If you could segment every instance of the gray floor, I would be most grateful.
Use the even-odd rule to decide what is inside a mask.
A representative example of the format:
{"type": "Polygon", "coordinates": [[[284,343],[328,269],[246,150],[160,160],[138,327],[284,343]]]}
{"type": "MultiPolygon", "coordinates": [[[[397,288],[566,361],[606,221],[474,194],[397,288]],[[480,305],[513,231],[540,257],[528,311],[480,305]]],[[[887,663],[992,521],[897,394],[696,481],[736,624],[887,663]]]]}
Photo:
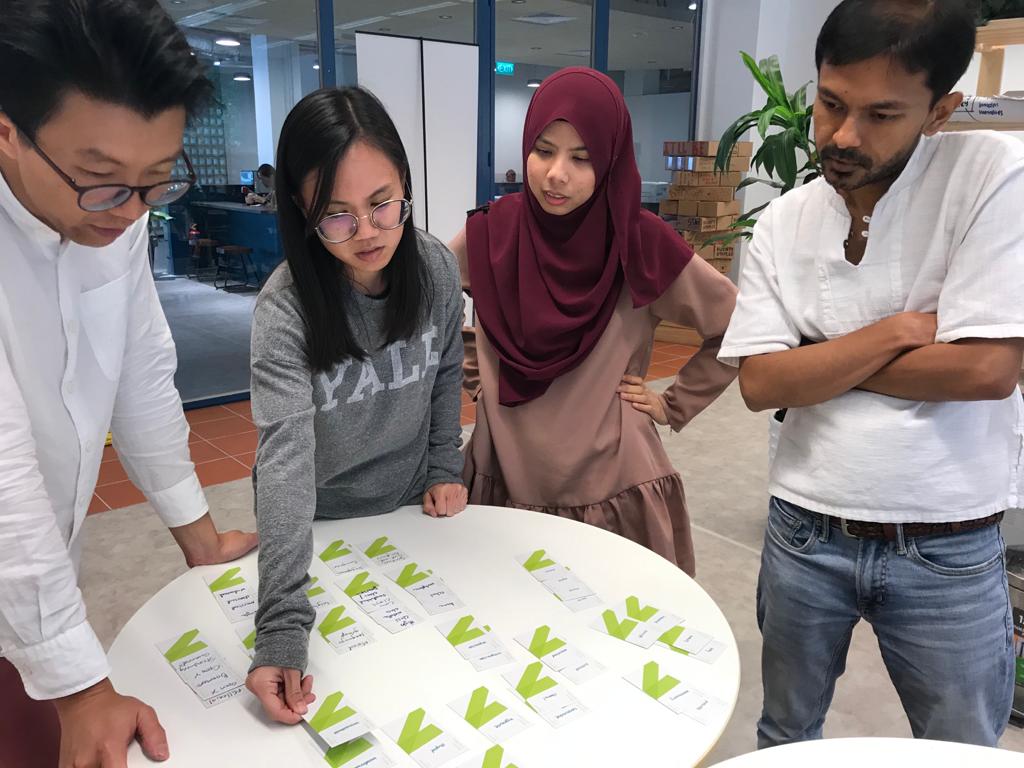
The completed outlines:
{"type": "Polygon", "coordinates": [[[250,330],[256,293],[231,293],[214,289],[211,284],[180,277],[170,280],[160,280],[155,284],[177,348],[178,366],[175,382],[185,403],[249,391],[250,384],[249,370],[250,330]]]}
{"type": "MultiPolygon", "coordinates": [[[[766,416],[747,412],[735,386],[680,435],[665,435],[666,447],[686,482],[698,560],[698,580],[728,617],[738,643],[742,666],[741,690],[734,717],[705,766],[755,749],[754,727],[760,708],[760,639],[755,620],[754,598],[766,503],[766,416]]],[[[146,505],[92,516],[86,523],[82,581],[93,624],[107,646],[126,621],[149,597],[186,567],[172,539],[146,505]],[[121,576],[125,571],[139,575],[127,583],[121,576]]],[[[909,728],[893,687],[885,672],[871,630],[862,624],[855,633],[846,674],[840,681],[826,725],[826,736],[910,736],[909,728]]],[[[232,526],[252,526],[251,486],[247,479],[208,489],[207,494],[217,520],[232,526]]],[[[1024,753],[1024,732],[1010,726],[1001,746],[1024,753]]],[[[1024,526],[1013,532],[1024,540],[1024,526]]]]}

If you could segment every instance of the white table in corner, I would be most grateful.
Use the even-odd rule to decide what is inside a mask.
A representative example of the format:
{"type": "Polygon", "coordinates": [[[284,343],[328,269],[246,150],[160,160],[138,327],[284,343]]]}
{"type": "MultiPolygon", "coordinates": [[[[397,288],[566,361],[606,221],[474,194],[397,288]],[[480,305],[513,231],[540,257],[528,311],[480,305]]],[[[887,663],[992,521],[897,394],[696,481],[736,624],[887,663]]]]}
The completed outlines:
{"type": "MultiPolygon", "coordinates": [[[[471,507],[454,518],[432,519],[416,508],[403,508],[384,516],[314,523],[314,553],[340,538],[355,544],[385,535],[421,567],[433,569],[465,603],[464,611],[431,616],[372,565],[367,570],[422,622],[394,636],[361,614],[335,583],[339,580],[314,556],[310,572],[375,635],[373,644],[339,656],[315,633],[310,639],[310,666],[321,673],[313,692],[338,690],[377,727],[372,731],[395,766],[416,766],[380,728],[421,706],[469,751],[444,765],[458,768],[492,745],[447,705],[483,684],[532,725],[503,744],[507,758],[519,768],[686,767],[697,765],[718,741],[736,706],[741,670],[735,639],[723,613],[698,584],[663,558],[628,540],[595,527],[540,513],[492,507],[471,507]],[[468,613],[487,623],[519,664],[536,661],[514,638],[543,625],[607,669],[592,680],[576,686],[546,667],[543,672],[565,685],[588,711],[584,716],[555,730],[523,703],[500,674],[512,666],[479,672],[447,643],[435,626],[468,613]],[[686,619],[686,625],[710,635],[726,647],[710,664],[658,645],[645,649],[605,635],[590,626],[609,608],[631,596],[686,619]],[[706,725],[674,712],[623,679],[655,660],[662,675],[669,675],[725,704],[706,725]],[[539,549],[571,570],[600,597],[601,605],[574,614],[517,562],[516,557],[539,549]]],[[[195,627],[243,678],[250,662],[233,628],[203,581],[223,571],[223,566],[192,569],[165,587],[144,605],[121,631],[109,651],[113,681],[119,692],[136,696],[155,708],[169,736],[171,758],[162,766],[196,768],[325,766],[324,751],[305,729],[269,723],[248,691],[207,710],[157,650],[156,644],[195,627]]],[[[255,585],[257,561],[255,552],[235,563],[255,585]]],[[[151,765],[136,743],[129,751],[129,766],[151,765]]]]}
{"type": "Polygon", "coordinates": [[[838,738],[810,741],[771,748],[733,758],[717,764],[713,768],[822,768],[853,768],[901,766],[926,766],[930,768],[1021,768],[1024,764],[1024,754],[1009,751],[941,741],[892,738],[838,738]]]}

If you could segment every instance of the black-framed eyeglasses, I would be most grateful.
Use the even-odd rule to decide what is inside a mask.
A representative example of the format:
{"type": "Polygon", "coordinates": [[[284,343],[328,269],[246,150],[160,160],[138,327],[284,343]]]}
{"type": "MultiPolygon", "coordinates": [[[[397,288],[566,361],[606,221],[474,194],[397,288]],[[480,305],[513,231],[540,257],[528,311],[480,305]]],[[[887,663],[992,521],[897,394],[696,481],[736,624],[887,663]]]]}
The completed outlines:
{"type": "Polygon", "coordinates": [[[329,215],[322,219],[316,227],[316,233],[325,243],[338,244],[348,241],[357,234],[360,220],[368,218],[373,227],[382,230],[394,230],[403,225],[410,217],[412,210],[412,202],[404,199],[397,199],[383,202],[373,207],[369,214],[359,217],[350,213],[341,213],[329,215]]]}
{"type": "Polygon", "coordinates": [[[59,176],[62,180],[78,194],[78,204],[81,209],[88,212],[101,212],[116,208],[126,203],[137,192],[145,204],[150,207],[165,206],[178,200],[195,184],[197,177],[188,155],[182,150],[182,157],[189,175],[185,179],[170,179],[150,185],[142,186],[135,186],[120,184],[111,184],[80,186],[75,179],[61,169],[33,140],[22,134],[40,156],[59,176]]]}

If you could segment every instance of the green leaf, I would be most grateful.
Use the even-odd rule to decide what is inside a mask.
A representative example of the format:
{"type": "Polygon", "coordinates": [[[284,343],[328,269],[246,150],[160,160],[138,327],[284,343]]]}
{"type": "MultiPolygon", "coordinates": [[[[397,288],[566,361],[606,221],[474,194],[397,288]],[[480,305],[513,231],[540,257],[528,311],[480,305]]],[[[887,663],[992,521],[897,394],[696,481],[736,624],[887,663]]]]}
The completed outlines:
{"type": "Polygon", "coordinates": [[[809,81],[801,87],[789,98],[792,105],[794,112],[805,112],[807,108],[807,103],[806,99],[807,95],[807,90],[812,81],[809,81]]]}
{"type": "Polygon", "coordinates": [[[758,131],[763,140],[767,136],[767,132],[772,123],[773,118],[776,116],[777,108],[773,107],[765,110],[761,115],[758,122],[758,131]]]}
{"type": "Polygon", "coordinates": [[[797,177],[797,167],[795,137],[795,132],[792,128],[779,135],[779,140],[774,143],[774,154],[776,170],[780,178],[787,188],[791,188],[795,185],[797,177]]]}
{"type": "Polygon", "coordinates": [[[749,176],[745,179],[743,179],[737,187],[737,191],[739,190],[755,184],[762,184],[770,186],[774,188],[781,189],[784,185],[771,179],[767,179],[753,176],[749,176]]]}
{"type": "Polygon", "coordinates": [[[703,241],[704,246],[716,244],[721,244],[726,245],[731,244],[747,235],[743,232],[732,232],[728,233],[718,234],[703,241]]]}
{"type": "Polygon", "coordinates": [[[739,220],[733,224],[730,228],[735,229],[740,229],[753,227],[757,222],[757,220],[752,218],[745,218],[739,220]]]}
{"type": "Polygon", "coordinates": [[[770,205],[772,201],[769,201],[765,203],[760,205],[755,208],[740,215],[740,220],[750,219],[765,209],[770,205]]]}
{"type": "Polygon", "coordinates": [[[762,71],[755,60],[750,55],[745,52],[741,52],[741,56],[743,61],[758,83],[771,100],[775,100],[775,95],[773,92],[773,86],[770,80],[762,71]]]}
{"type": "Polygon", "coordinates": [[[762,71],[767,78],[771,86],[771,92],[776,104],[791,109],[792,108],[785,90],[778,57],[773,55],[760,62],[762,71]]]}

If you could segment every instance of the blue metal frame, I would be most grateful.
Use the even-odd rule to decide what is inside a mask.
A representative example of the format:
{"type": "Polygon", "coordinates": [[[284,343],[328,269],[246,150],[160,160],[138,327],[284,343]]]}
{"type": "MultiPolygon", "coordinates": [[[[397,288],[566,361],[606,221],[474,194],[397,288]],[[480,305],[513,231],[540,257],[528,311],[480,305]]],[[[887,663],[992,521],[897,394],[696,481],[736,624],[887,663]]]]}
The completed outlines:
{"type": "Polygon", "coordinates": [[[477,204],[482,205],[494,198],[494,161],[495,129],[494,120],[496,41],[496,17],[494,0],[475,0],[475,41],[478,46],[479,54],[477,170],[477,204]]]}
{"type": "Polygon", "coordinates": [[[334,15],[333,0],[316,0],[319,61],[320,87],[335,87],[337,83],[334,31],[334,15]]]}
{"type": "Polygon", "coordinates": [[[608,61],[610,14],[610,0],[593,0],[592,13],[591,67],[606,74],[608,70],[608,61]]]}

